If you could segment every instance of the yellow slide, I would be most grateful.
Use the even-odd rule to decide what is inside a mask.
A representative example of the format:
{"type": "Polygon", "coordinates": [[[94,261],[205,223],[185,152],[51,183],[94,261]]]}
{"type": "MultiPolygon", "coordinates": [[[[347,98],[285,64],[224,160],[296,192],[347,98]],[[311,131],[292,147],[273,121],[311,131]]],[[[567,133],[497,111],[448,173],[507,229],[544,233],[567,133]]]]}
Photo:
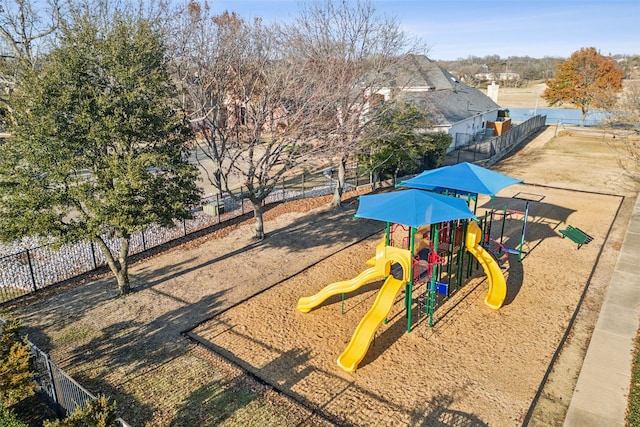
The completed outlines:
{"type": "Polygon", "coordinates": [[[316,294],[308,297],[304,297],[300,298],[297,305],[297,309],[302,312],[308,312],[319,305],[331,296],[352,292],[356,290],[365,284],[371,281],[384,278],[386,275],[384,271],[380,271],[375,266],[364,271],[354,278],[349,280],[337,282],[329,285],[324,288],[316,294]]]}
{"type": "Polygon", "coordinates": [[[383,241],[377,245],[374,266],[367,269],[354,278],[349,280],[336,282],[327,286],[314,295],[300,298],[297,305],[298,310],[305,313],[316,307],[332,296],[352,292],[369,282],[378,279],[382,279],[390,274],[390,264],[385,261],[385,245],[383,241]]]}
{"type": "Polygon", "coordinates": [[[390,275],[386,280],[379,292],[373,305],[366,315],[362,318],[355,331],[350,342],[347,347],[337,360],[338,365],[347,372],[353,372],[364,357],[368,349],[376,331],[384,320],[388,315],[393,305],[397,295],[407,281],[397,279],[390,275]]]}
{"type": "Polygon", "coordinates": [[[471,253],[479,262],[488,278],[489,289],[485,298],[485,304],[491,308],[497,310],[503,305],[507,293],[506,282],[502,270],[492,255],[481,246],[482,232],[478,225],[475,221],[469,221],[465,243],[467,251],[471,253]]]}
{"type": "Polygon", "coordinates": [[[313,296],[299,298],[297,309],[303,312],[307,312],[319,305],[329,297],[342,293],[352,292],[371,280],[387,277],[371,308],[361,320],[355,331],[349,344],[338,360],[339,366],[350,372],[354,371],[366,353],[377,329],[388,315],[395,301],[396,296],[409,279],[412,271],[412,257],[410,251],[394,247],[386,246],[384,240],[376,247],[375,265],[361,273],[354,279],[338,282],[329,285],[313,296]],[[402,269],[403,275],[402,279],[397,279],[389,273],[393,263],[399,264],[402,269]]]}

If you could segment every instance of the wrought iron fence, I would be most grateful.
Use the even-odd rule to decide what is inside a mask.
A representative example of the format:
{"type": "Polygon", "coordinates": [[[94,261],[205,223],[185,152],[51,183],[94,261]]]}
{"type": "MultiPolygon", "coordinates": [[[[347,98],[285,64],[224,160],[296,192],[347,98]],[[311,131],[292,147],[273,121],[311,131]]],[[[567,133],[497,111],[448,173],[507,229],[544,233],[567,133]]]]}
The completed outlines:
{"type": "Polygon", "coordinates": [[[82,407],[89,401],[95,399],[95,396],[70,377],[63,371],[50,359],[48,355],[31,342],[30,344],[33,357],[34,373],[35,381],[38,386],[38,391],[45,396],[47,401],[60,416],[74,412],[78,407],[82,407]]]}
{"type": "MultiPolygon", "coordinates": [[[[96,398],[92,393],[87,390],[61,369],[50,359],[49,355],[37,347],[34,343],[29,340],[29,342],[32,358],[32,364],[34,376],[34,381],[37,386],[37,392],[58,415],[62,417],[74,412],[78,407],[84,406],[87,402],[96,398]]],[[[117,418],[118,427],[131,427],[123,420],[119,418],[117,418]]],[[[3,319],[0,319],[0,333],[5,323],[3,319]]]]}
{"type": "MultiPolygon", "coordinates": [[[[39,393],[44,396],[50,406],[55,410],[58,415],[63,417],[74,412],[77,408],[82,407],[89,401],[94,400],[96,397],[77,382],[56,365],[49,357],[46,353],[39,349],[36,345],[29,341],[33,357],[34,377],[39,393]]],[[[131,427],[123,420],[118,418],[117,422],[119,427],[131,427]]]]}
{"type": "MultiPolygon", "coordinates": [[[[102,251],[92,242],[81,242],[55,249],[50,245],[28,248],[18,252],[0,256],[0,303],[83,274],[107,265],[106,259],[102,251]]],[[[166,228],[154,225],[131,237],[129,254],[134,255],[217,224],[227,221],[252,211],[251,202],[245,197],[241,187],[234,196],[222,198],[218,195],[213,195],[203,198],[201,207],[194,210],[192,219],[176,222],[174,228],[166,228]]],[[[264,200],[265,205],[295,199],[315,197],[332,194],[335,190],[335,181],[330,170],[314,174],[304,174],[295,180],[285,181],[264,200]]],[[[352,167],[347,178],[347,189],[368,182],[357,174],[357,167],[352,167]]],[[[114,238],[105,241],[113,253],[117,253],[120,243],[119,239],[114,238]]]]}

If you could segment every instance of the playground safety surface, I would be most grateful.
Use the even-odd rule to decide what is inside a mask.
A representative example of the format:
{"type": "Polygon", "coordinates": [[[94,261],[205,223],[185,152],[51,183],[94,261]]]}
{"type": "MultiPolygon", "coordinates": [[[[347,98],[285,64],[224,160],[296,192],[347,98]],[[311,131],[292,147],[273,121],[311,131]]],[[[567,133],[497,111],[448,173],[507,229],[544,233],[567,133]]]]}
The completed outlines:
{"type": "MultiPolygon", "coordinates": [[[[520,264],[513,254],[505,267],[508,292],[505,306],[498,311],[489,310],[483,303],[487,285],[481,268],[457,294],[437,307],[435,325],[430,329],[424,316],[416,316],[412,332],[407,334],[401,294],[355,375],[344,373],[335,362],[347,344],[356,325],[371,305],[382,282],[375,282],[345,297],[343,315],[340,297],[333,297],[318,309],[305,314],[295,310],[298,297],[312,294],[327,284],[354,277],[366,268],[365,261],[374,254],[381,233],[343,251],[212,319],[190,333],[199,341],[286,394],[311,405],[332,419],[356,425],[407,425],[429,425],[435,422],[465,421],[478,425],[514,425],[522,422],[582,294],[622,198],[613,196],[529,185],[517,185],[503,190],[496,199],[480,198],[480,209],[509,205],[510,209],[523,210],[523,201],[511,196],[524,192],[544,195],[544,200],[531,204],[525,247],[526,255],[520,264]],[[578,250],[575,245],[560,236],[557,230],[568,222],[588,225],[595,242],[578,250]]],[[[514,219],[507,221],[505,245],[515,246],[523,223],[514,219]]]]}

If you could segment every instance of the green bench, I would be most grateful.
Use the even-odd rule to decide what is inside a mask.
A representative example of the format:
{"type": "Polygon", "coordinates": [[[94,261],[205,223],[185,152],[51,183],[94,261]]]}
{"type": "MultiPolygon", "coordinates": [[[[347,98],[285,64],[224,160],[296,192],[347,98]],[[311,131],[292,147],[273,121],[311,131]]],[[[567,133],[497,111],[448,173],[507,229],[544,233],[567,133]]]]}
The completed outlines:
{"type": "Polygon", "coordinates": [[[563,230],[559,230],[563,238],[567,237],[574,242],[578,244],[578,250],[582,245],[587,244],[593,240],[593,237],[576,227],[570,226],[572,225],[567,225],[567,228],[563,230]]]}

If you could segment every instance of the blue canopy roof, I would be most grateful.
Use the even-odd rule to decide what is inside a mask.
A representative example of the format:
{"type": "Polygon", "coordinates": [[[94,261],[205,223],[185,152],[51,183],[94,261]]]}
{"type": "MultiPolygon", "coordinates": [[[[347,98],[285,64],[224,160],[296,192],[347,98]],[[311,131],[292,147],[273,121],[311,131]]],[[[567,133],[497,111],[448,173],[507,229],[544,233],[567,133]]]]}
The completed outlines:
{"type": "Polygon", "coordinates": [[[359,207],[354,217],[372,219],[395,223],[413,227],[418,227],[430,224],[459,219],[476,218],[463,199],[412,189],[372,195],[367,195],[359,197],[359,207]]]}
{"type": "Polygon", "coordinates": [[[522,180],[513,178],[470,163],[465,162],[454,165],[426,171],[411,179],[402,182],[397,186],[430,190],[455,190],[461,192],[476,194],[484,194],[493,196],[505,187],[515,184],[524,182],[522,180]]]}

